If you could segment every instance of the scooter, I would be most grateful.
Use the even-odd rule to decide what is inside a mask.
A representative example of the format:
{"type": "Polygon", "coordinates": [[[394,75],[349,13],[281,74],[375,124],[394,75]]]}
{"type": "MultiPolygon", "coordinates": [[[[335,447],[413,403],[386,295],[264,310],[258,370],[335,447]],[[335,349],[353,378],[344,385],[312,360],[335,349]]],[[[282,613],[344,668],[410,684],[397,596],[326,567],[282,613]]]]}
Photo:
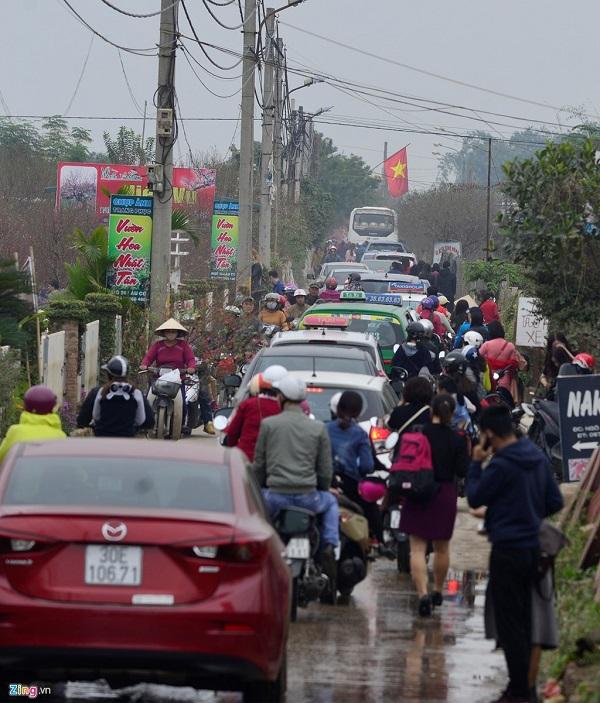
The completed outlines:
{"type": "Polygon", "coordinates": [[[154,438],[163,439],[169,438],[176,441],[180,439],[182,432],[183,413],[184,409],[181,388],[182,383],[181,374],[178,369],[160,368],[158,369],[149,369],[148,372],[153,373],[157,376],[151,383],[147,398],[155,413],[154,438]]]}
{"type": "Polygon", "coordinates": [[[340,517],[340,554],[337,564],[336,588],[340,595],[338,602],[347,603],[355,586],[367,577],[370,548],[369,529],[368,522],[364,516],[361,508],[341,493],[338,498],[340,517]]]}
{"type": "Polygon", "coordinates": [[[529,439],[533,442],[545,453],[551,464],[555,475],[558,481],[563,481],[562,458],[562,453],[560,435],[558,402],[544,399],[534,399],[532,404],[522,403],[521,408],[526,416],[533,419],[527,429],[522,422],[522,428],[526,430],[529,439]]]}

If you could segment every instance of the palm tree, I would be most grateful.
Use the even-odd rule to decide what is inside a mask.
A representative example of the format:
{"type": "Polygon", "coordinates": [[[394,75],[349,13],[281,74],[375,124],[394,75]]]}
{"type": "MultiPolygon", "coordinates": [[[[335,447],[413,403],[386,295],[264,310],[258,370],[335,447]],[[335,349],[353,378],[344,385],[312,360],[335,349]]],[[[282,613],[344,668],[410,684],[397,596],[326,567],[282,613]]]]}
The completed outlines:
{"type": "Polygon", "coordinates": [[[72,237],[73,247],[77,252],[77,261],[73,264],[65,264],[69,281],[67,289],[76,299],[83,300],[88,293],[97,292],[106,292],[106,272],[114,260],[108,256],[108,235],[107,230],[103,225],[93,229],[88,238],[81,229],[77,228],[72,237]]]}

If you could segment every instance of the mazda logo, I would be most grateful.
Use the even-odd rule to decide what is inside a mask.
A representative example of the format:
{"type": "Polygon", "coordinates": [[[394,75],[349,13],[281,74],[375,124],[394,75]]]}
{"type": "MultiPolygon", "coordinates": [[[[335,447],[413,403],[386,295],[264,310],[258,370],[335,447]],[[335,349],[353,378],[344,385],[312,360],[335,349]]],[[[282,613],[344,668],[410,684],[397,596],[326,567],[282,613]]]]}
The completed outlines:
{"type": "Polygon", "coordinates": [[[121,523],[114,525],[108,522],[103,524],[101,531],[103,536],[105,540],[110,541],[121,541],[126,537],[127,533],[127,528],[125,524],[121,522],[121,523]]]}

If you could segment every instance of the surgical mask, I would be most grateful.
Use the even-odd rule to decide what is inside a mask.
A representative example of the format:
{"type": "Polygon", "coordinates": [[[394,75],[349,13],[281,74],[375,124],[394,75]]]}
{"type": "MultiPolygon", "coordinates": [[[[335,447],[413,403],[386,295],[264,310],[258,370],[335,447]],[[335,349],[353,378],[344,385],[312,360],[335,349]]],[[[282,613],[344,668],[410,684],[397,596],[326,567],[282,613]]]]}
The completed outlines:
{"type": "Polygon", "coordinates": [[[277,309],[278,305],[278,303],[274,301],[270,301],[266,303],[266,308],[273,311],[277,309]]]}

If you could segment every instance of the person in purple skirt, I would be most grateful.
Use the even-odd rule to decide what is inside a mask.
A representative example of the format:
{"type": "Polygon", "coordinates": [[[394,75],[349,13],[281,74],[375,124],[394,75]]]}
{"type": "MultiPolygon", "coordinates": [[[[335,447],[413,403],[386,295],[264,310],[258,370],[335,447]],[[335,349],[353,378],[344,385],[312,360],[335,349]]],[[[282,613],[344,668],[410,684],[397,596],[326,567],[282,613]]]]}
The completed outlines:
{"type": "Polygon", "coordinates": [[[434,606],[441,606],[443,601],[442,591],[449,567],[450,551],[449,546],[452,536],[457,513],[457,480],[466,476],[469,458],[465,439],[450,428],[456,404],[454,400],[448,393],[440,393],[432,399],[431,420],[421,429],[430,442],[434,475],[438,488],[433,497],[426,501],[407,500],[401,515],[400,529],[409,535],[411,552],[410,563],[412,577],[419,596],[419,614],[425,617],[430,616],[434,606]],[[433,566],[434,590],[429,594],[426,558],[427,547],[430,540],[433,545],[433,566]]]}

